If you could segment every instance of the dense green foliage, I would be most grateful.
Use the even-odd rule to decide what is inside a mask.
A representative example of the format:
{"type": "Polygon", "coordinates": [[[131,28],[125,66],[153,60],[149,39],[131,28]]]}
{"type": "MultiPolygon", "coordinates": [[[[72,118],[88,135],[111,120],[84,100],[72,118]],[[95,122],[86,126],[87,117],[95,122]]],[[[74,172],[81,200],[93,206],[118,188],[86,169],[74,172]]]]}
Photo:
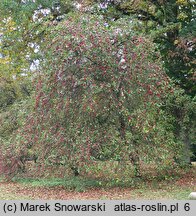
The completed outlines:
{"type": "MultiPolygon", "coordinates": [[[[166,71],[168,75],[190,95],[194,96],[196,92],[195,91],[195,38],[196,34],[195,9],[195,2],[186,0],[173,0],[165,2],[160,0],[155,1],[147,0],[128,0],[120,1],[110,0],[112,1],[103,0],[103,7],[99,9],[99,13],[103,15],[108,22],[124,18],[127,18],[131,20],[137,20],[135,27],[137,29],[151,35],[156,43],[159,45],[159,49],[163,57],[166,71]]],[[[98,1],[90,1],[92,5],[98,1]]]]}
{"type": "Polygon", "coordinates": [[[50,164],[66,165],[74,174],[95,172],[99,173],[100,169],[108,171],[104,164],[109,164],[114,176],[116,171],[123,174],[123,178],[127,179],[131,176],[139,177],[145,174],[144,167],[151,167],[155,172],[154,176],[168,175],[184,163],[190,162],[190,152],[194,152],[195,144],[194,129],[195,107],[194,96],[195,92],[194,81],[194,3],[187,1],[172,1],[168,4],[157,1],[111,1],[99,4],[95,1],[89,1],[76,8],[76,1],[21,1],[12,0],[0,2],[1,15],[0,74],[0,141],[3,154],[6,173],[17,173],[20,167],[24,172],[26,160],[32,158],[40,165],[46,166],[50,164]]]}

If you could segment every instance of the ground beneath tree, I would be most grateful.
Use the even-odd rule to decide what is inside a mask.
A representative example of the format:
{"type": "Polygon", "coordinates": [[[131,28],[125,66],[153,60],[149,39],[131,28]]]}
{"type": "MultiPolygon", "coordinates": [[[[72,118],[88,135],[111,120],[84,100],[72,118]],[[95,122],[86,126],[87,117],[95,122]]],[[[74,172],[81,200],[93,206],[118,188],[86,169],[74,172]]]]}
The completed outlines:
{"type": "Polygon", "coordinates": [[[0,200],[21,199],[41,199],[50,200],[57,199],[68,200],[72,199],[76,200],[99,199],[188,199],[188,195],[193,191],[196,191],[196,175],[195,171],[187,174],[181,178],[175,181],[165,182],[150,182],[138,188],[119,188],[121,187],[103,189],[99,188],[93,188],[89,189],[84,192],[79,192],[73,191],[66,189],[62,186],[51,187],[35,186],[13,182],[0,182],[0,200]]]}

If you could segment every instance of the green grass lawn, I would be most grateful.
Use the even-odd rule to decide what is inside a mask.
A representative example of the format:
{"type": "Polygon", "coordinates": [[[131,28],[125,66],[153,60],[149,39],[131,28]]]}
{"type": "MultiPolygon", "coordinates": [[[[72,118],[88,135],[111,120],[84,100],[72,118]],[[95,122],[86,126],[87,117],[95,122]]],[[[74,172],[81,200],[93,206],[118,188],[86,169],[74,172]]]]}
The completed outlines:
{"type": "Polygon", "coordinates": [[[131,200],[140,199],[146,199],[150,200],[157,199],[173,200],[175,199],[180,200],[184,199],[184,200],[188,199],[188,195],[193,191],[196,191],[196,188],[194,175],[189,175],[179,179],[166,181],[152,181],[147,183],[142,181],[137,184],[133,183],[133,184],[126,187],[118,185],[119,186],[111,186],[100,184],[100,182],[95,180],[86,180],[77,177],[64,179],[57,178],[49,179],[16,179],[11,182],[0,182],[0,200],[5,200],[38,199],[74,199],[78,200],[89,199],[133,199],[131,200]]]}

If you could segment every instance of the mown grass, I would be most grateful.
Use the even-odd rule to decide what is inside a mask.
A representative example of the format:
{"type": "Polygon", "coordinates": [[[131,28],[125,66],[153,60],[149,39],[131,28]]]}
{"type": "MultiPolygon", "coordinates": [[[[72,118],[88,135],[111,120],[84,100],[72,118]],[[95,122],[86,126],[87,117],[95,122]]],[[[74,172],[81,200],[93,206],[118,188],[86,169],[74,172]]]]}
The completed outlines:
{"type": "Polygon", "coordinates": [[[13,181],[20,183],[24,185],[29,185],[33,187],[45,187],[49,188],[61,186],[65,189],[70,190],[74,190],[78,192],[82,192],[90,188],[97,188],[101,186],[100,182],[97,180],[88,179],[84,179],[79,177],[68,177],[66,178],[57,178],[41,179],[23,178],[19,178],[13,179],[13,181]]]}

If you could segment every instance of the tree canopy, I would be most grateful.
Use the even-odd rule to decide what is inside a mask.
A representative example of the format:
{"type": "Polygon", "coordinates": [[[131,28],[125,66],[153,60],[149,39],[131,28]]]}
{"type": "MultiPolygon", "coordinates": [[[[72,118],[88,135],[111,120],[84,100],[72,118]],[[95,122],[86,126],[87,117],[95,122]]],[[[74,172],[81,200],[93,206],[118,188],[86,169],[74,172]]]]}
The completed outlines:
{"type": "Polygon", "coordinates": [[[91,166],[100,161],[125,163],[129,162],[129,171],[134,173],[135,177],[143,175],[142,165],[153,166],[158,175],[190,161],[190,152],[194,152],[195,83],[195,73],[194,69],[195,59],[195,5],[193,1],[175,0],[169,2],[159,1],[132,1],[128,0],[120,1],[67,1],[39,0],[35,1],[1,0],[0,5],[0,63],[0,120],[1,124],[0,133],[1,149],[4,154],[6,171],[13,164],[24,163],[24,158],[30,155],[38,159],[38,163],[45,165],[57,159],[60,164],[67,165],[77,176],[80,170],[89,171],[91,166]]]}

